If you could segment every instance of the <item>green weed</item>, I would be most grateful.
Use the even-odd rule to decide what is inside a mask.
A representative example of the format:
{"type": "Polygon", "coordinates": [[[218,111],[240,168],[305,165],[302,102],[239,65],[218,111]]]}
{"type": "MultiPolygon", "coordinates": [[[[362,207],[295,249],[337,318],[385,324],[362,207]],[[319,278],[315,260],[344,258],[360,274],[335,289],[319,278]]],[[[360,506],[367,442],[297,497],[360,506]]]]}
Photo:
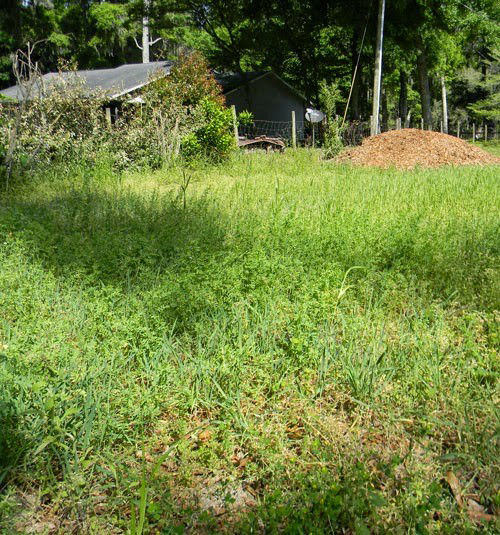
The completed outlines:
{"type": "Polygon", "coordinates": [[[456,504],[443,477],[451,469],[487,514],[497,514],[499,234],[497,168],[459,168],[406,172],[347,168],[320,161],[316,151],[301,150],[285,155],[241,154],[225,165],[196,170],[114,175],[109,165],[56,167],[15,186],[0,202],[0,528],[22,533],[57,516],[59,532],[103,533],[254,532],[265,528],[270,533],[390,533],[453,533],[480,530],[456,504]],[[31,505],[18,505],[27,494],[31,505]]]}

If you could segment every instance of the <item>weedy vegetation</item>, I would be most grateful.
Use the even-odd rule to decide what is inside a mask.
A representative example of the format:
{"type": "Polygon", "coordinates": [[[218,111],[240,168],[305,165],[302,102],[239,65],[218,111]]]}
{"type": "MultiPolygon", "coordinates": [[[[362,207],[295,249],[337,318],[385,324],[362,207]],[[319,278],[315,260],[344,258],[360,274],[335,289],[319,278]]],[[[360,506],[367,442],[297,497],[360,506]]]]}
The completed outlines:
{"type": "Polygon", "coordinates": [[[403,172],[344,167],[321,161],[315,151],[301,150],[283,155],[246,154],[216,166],[119,174],[110,162],[52,164],[50,171],[34,170],[28,180],[12,184],[0,201],[0,527],[3,533],[47,532],[54,533],[449,533],[496,532],[498,506],[498,420],[499,200],[498,168],[449,168],[403,172]],[[460,484],[461,501],[450,484],[450,472],[460,484]],[[465,500],[473,500],[478,511],[473,516],[465,500]]]}

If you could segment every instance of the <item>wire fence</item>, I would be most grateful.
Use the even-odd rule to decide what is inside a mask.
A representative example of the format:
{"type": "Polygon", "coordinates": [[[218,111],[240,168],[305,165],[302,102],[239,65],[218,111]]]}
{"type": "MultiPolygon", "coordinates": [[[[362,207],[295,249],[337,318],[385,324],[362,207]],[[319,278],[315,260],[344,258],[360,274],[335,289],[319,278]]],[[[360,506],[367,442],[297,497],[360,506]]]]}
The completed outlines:
{"type": "MultiPolygon", "coordinates": [[[[498,140],[500,136],[500,122],[476,123],[470,120],[450,121],[448,129],[449,134],[466,140],[485,141],[498,140]]],[[[252,124],[239,127],[239,135],[249,139],[261,136],[274,137],[290,142],[292,138],[292,121],[280,121],[254,120],[252,124]]],[[[307,121],[296,121],[296,136],[298,142],[307,146],[321,145],[323,142],[326,124],[322,123],[313,124],[307,121]]],[[[359,145],[363,140],[371,135],[371,126],[369,121],[350,121],[343,126],[341,134],[344,145],[351,146],[359,145]]],[[[381,132],[405,128],[397,119],[388,124],[381,124],[381,132]]],[[[442,124],[433,125],[432,131],[442,131],[442,124]]],[[[422,129],[422,122],[405,127],[422,129]]]]}
{"type": "MultiPolygon", "coordinates": [[[[250,138],[254,138],[260,136],[276,137],[285,140],[290,140],[292,137],[292,121],[280,121],[254,120],[252,124],[238,127],[239,135],[250,138]]],[[[297,139],[302,140],[305,138],[305,133],[309,123],[305,121],[296,121],[296,125],[297,139]]]]}
{"type": "MultiPolygon", "coordinates": [[[[448,134],[469,141],[487,141],[498,140],[500,137],[500,123],[496,121],[485,123],[476,123],[472,121],[451,121],[448,126],[448,134]]],[[[359,145],[363,139],[371,135],[371,126],[369,121],[354,121],[346,124],[342,134],[344,144],[349,145],[359,145]]],[[[416,128],[423,129],[422,124],[407,126],[399,126],[397,121],[396,124],[386,125],[382,125],[381,132],[385,132],[398,129],[407,128],[416,128]]],[[[443,132],[442,123],[438,125],[433,125],[432,131],[443,132]]]]}

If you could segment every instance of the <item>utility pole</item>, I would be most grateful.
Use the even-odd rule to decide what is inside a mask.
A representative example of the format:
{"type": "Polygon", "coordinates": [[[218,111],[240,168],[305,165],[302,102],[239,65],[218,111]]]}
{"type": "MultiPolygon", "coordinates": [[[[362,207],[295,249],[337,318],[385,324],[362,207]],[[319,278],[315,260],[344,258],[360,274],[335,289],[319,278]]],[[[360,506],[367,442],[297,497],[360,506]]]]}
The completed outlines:
{"type": "Polygon", "coordinates": [[[150,47],[162,39],[163,38],[159,37],[153,40],[150,37],[150,21],[149,17],[150,13],[151,3],[152,0],[143,0],[143,7],[144,11],[142,21],[142,47],[134,36],[135,45],[142,51],[142,63],[150,63],[150,47]]]}
{"type": "Polygon", "coordinates": [[[385,8],[385,0],[379,0],[378,22],[377,31],[375,62],[374,85],[373,105],[371,131],[371,136],[379,134],[379,114],[381,90],[382,66],[383,37],[385,8]]]}
{"type": "Polygon", "coordinates": [[[144,12],[142,22],[142,63],[149,63],[150,61],[149,51],[150,45],[150,36],[149,19],[149,15],[151,0],[144,0],[144,12]]]}

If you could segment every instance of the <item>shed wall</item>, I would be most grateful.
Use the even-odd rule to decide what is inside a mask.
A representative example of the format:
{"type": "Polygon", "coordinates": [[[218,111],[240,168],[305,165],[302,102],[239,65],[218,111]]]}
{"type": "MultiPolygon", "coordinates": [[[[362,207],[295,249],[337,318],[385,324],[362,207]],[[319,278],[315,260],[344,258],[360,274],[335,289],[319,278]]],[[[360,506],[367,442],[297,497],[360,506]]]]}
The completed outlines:
{"type": "Polygon", "coordinates": [[[297,135],[300,140],[304,138],[303,125],[305,110],[305,103],[284,84],[278,79],[269,74],[226,95],[226,102],[228,106],[235,105],[237,113],[245,110],[252,111],[258,132],[260,126],[266,129],[266,134],[275,136],[290,137],[290,126],[278,123],[291,123],[291,111],[295,111],[297,126],[297,135]],[[260,122],[265,120],[265,124],[260,122]]]}

